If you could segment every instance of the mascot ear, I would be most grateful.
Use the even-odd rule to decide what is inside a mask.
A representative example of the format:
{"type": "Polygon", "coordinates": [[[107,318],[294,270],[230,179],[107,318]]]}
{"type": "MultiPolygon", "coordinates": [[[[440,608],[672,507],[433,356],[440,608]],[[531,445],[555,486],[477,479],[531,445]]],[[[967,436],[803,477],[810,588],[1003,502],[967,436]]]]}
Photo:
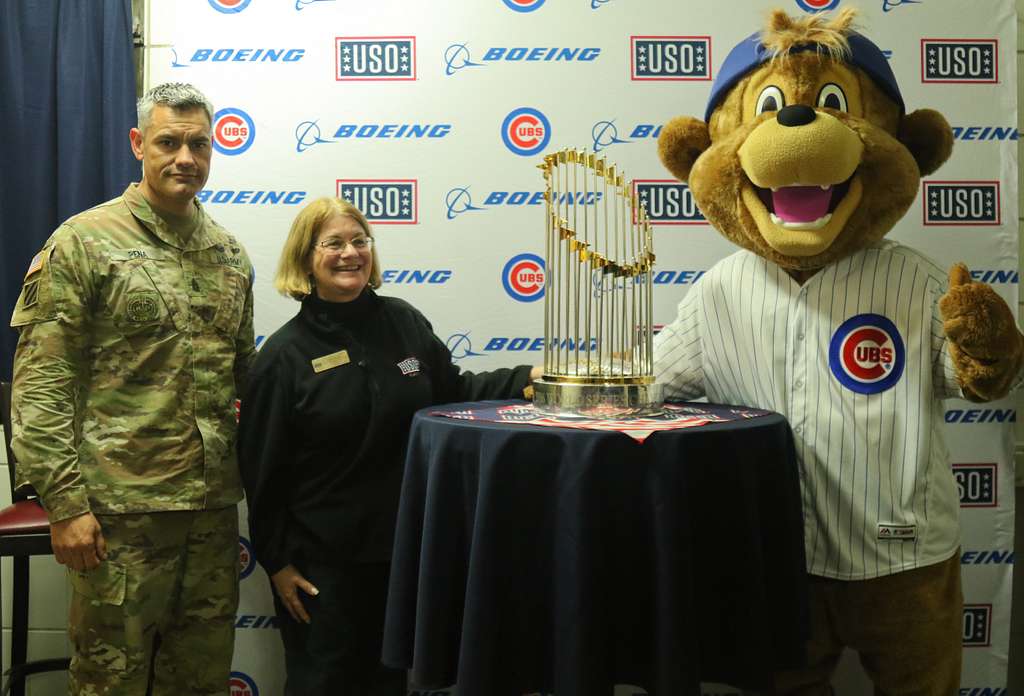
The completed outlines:
{"type": "Polygon", "coordinates": [[[939,112],[929,109],[920,109],[904,116],[901,121],[898,136],[899,141],[908,148],[916,161],[922,176],[930,174],[938,169],[950,156],[953,145],[953,135],[952,130],[945,118],[939,112]]]}
{"type": "Polygon", "coordinates": [[[680,181],[686,182],[695,161],[711,144],[708,127],[704,122],[691,117],[681,116],[673,119],[663,127],[658,140],[658,154],[665,167],[680,181]]]}

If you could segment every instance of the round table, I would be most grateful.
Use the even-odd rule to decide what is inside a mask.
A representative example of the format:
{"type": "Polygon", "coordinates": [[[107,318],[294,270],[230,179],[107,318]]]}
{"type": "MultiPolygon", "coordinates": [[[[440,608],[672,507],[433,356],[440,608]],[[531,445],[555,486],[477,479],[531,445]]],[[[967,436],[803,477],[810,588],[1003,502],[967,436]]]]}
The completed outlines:
{"type": "MultiPolygon", "coordinates": [[[[482,402],[424,409],[413,417],[394,546],[383,654],[386,664],[408,669],[417,688],[438,688],[457,683],[460,696],[496,696],[548,690],[559,696],[611,695],[615,684],[632,684],[660,696],[698,694],[701,680],[749,688],[764,687],[775,669],[799,663],[808,631],[803,526],[797,465],[792,436],[784,418],[776,414],[653,433],[642,444],[619,432],[462,420],[436,414],[496,404],[482,402]]],[[[694,404],[713,411],[730,407],[694,404]]]]}

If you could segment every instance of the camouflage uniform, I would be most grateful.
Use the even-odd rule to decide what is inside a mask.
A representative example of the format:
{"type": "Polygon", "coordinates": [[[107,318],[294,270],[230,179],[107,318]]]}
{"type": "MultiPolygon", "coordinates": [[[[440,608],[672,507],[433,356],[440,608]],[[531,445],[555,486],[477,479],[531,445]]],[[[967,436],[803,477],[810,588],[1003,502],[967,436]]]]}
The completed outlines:
{"type": "Polygon", "coordinates": [[[205,215],[197,202],[194,217],[171,224],[155,214],[134,184],[122,196],[73,217],[59,227],[30,266],[11,324],[22,331],[15,356],[13,391],[13,443],[20,482],[33,484],[53,522],[90,511],[97,515],[108,542],[109,561],[90,573],[74,574],[70,630],[75,650],[71,677],[83,694],[144,693],[124,681],[134,670],[141,670],[143,686],[153,640],[131,627],[140,616],[148,630],[160,626],[164,643],[180,643],[179,628],[194,634],[195,648],[184,651],[197,665],[174,664],[195,678],[220,668],[216,686],[196,686],[187,693],[226,693],[231,651],[230,629],[237,600],[237,520],[234,506],[242,497],[234,450],[236,397],[253,354],[251,262],[236,240],[205,215]],[[201,588],[204,622],[187,621],[193,600],[186,596],[193,577],[224,580],[201,588]],[[124,620],[116,624],[94,617],[97,601],[119,608],[124,620]],[[216,647],[207,644],[211,622],[223,624],[216,647]],[[125,671],[95,668],[107,662],[125,665],[125,671]],[[175,582],[153,595],[152,582],[175,582]],[[155,610],[140,599],[147,596],[164,604],[155,610]],[[120,655],[107,647],[125,642],[120,655]],[[173,547],[179,560],[168,560],[173,547]]]}

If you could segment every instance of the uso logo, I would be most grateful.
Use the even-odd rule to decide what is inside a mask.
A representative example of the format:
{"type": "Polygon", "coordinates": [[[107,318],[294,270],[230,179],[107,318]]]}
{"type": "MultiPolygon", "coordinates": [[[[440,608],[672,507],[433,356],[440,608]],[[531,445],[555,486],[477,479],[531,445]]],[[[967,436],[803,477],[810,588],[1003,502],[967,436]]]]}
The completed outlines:
{"type": "Polygon", "coordinates": [[[903,341],[895,325],[886,317],[875,314],[861,314],[848,319],[840,325],[832,337],[829,350],[829,364],[832,372],[842,385],[855,392],[862,394],[876,394],[891,388],[901,377],[905,361],[905,350],[903,341]]]}
{"type": "Polygon", "coordinates": [[[997,468],[995,463],[966,463],[952,465],[953,474],[958,490],[961,508],[980,507],[997,507],[997,468]]]}
{"type": "Polygon", "coordinates": [[[545,269],[543,259],[535,254],[523,253],[513,257],[505,264],[501,275],[504,288],[511,298],[521,302],[533,302],[544,296],[545,269]]]}
{"type": "Polygon", "coordinates": [[[259,696],[259,691],[253,679],[243,672],[231,671],[229,678],[229,696],[259,696]]]}
{"type": "Polygon", "coordinates": [[[379,224],[418,224],[418,180],[412,179],[391,180],[375,179],[337,179],[336,184],[336,195],[350,202],[363,212],[368,221],[379,224]]]}
{"type": "Polygon", "coordinates": [[[213,145],[218,152],[225,155],[238,155],[243,153],[251,147],[255,138],[255,128],[252,119],[243,110],[232,108],[224,108],[215,113],[212,127],[213,133],[213,145]]]}
{"type": "Polygon", "coordinates": [[[251,0],[208,0],[210,5],[216,10],[223,13],[230,14],[238,13],[242,11],[249,5],[251,0]]]}
{"type": "Polygon", "coordinates": [[[986,647],[990,646],[992,604],[965,604],[963,610],[963,624],[962,643],[964,647],[986,647]]]}
{"type": "Polygon", "coordinates": [[[502,0],[506,6],[514,11],[522,13],[532,12],[538,9],[544,4],[545,0],[502,0]]]}
{"type": "Polygon", "coordinates": [[[921,70],[922,82],[949,83],[998,83],[998,41],[994,39],[921,39],[921,70]]]}
{"type": "Polygon", "coordinates": [[[536,109],[525,107],[521,107],[510,112],[503,121],[501,128],[501,137],[507,148],[517,155],[530,156],[538,153],[546,147],[550,139],[551,132],[550,123],[545,115],[536,109]]]}
{"type": "Polygon", "coordinates": [[[653,180],[635,179],[633,183],[633,192],[646,209],[651,225],[689,225],[706,224],[706,219],[699,210],[688,186],[675,180],[653,180]]]}
{"type": "Polygon", "coordinates": [[[363,81],[382,80],[401,81],[416,80],[416,56],[414,36],[397,36],[393,37],[335,37],[336,81],[359,80],[363,81]]]}
{"type": "Polygon", "coordinates": [[[240,567],[239,580],[244,579],[252,573],[256,564],[255,557],[250,541],[244,537],[239,536],[239,557],[240,567]]]}
{"type": "Polygon", "coordinates": [[[711,80],[710,62],[711,40],[709,36],[631,36],[631,80],[711,80]]]}
{"type": "Polygon", "coordinates": [[[996,181],[929,181],[922,184],[923,206],[923,224],[940,226],[971,225],[986,225],[997,226],[1001,224],[1000,200],[1000,183],[996,181]]]}
{"type": "Polygon", "coordinates": [[[807,12],[815,13],[834,9],[836,7],[840,4],[840,0],[796,0],[796,4],[802,9],[807,12]]]}

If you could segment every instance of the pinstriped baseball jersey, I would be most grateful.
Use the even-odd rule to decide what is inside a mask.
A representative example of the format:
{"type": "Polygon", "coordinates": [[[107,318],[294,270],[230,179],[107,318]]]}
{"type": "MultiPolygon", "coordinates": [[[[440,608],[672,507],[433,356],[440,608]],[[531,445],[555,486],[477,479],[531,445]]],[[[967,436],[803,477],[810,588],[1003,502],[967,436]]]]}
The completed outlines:
{"type": "Polygon", "coordinates": [[[706,395],[711,402],[742,404],[777,411],[788,418],[794,433],[802,479],[808,571],[814,574],[841,579],[866,579],[935,563],[951,557],[959,543],[959,500],[942,431],[942,399],[961,395],[948,351],[937,303],[946,290],[946,275],[925,256],[893,242],[885,241],[824,268],[801,286],[782,269],[748,251],[739,251],[712,267],[680,303],[676,320],[655,338],[655,377],[666,385],[667,398],[691,399],[706,395]]]}

